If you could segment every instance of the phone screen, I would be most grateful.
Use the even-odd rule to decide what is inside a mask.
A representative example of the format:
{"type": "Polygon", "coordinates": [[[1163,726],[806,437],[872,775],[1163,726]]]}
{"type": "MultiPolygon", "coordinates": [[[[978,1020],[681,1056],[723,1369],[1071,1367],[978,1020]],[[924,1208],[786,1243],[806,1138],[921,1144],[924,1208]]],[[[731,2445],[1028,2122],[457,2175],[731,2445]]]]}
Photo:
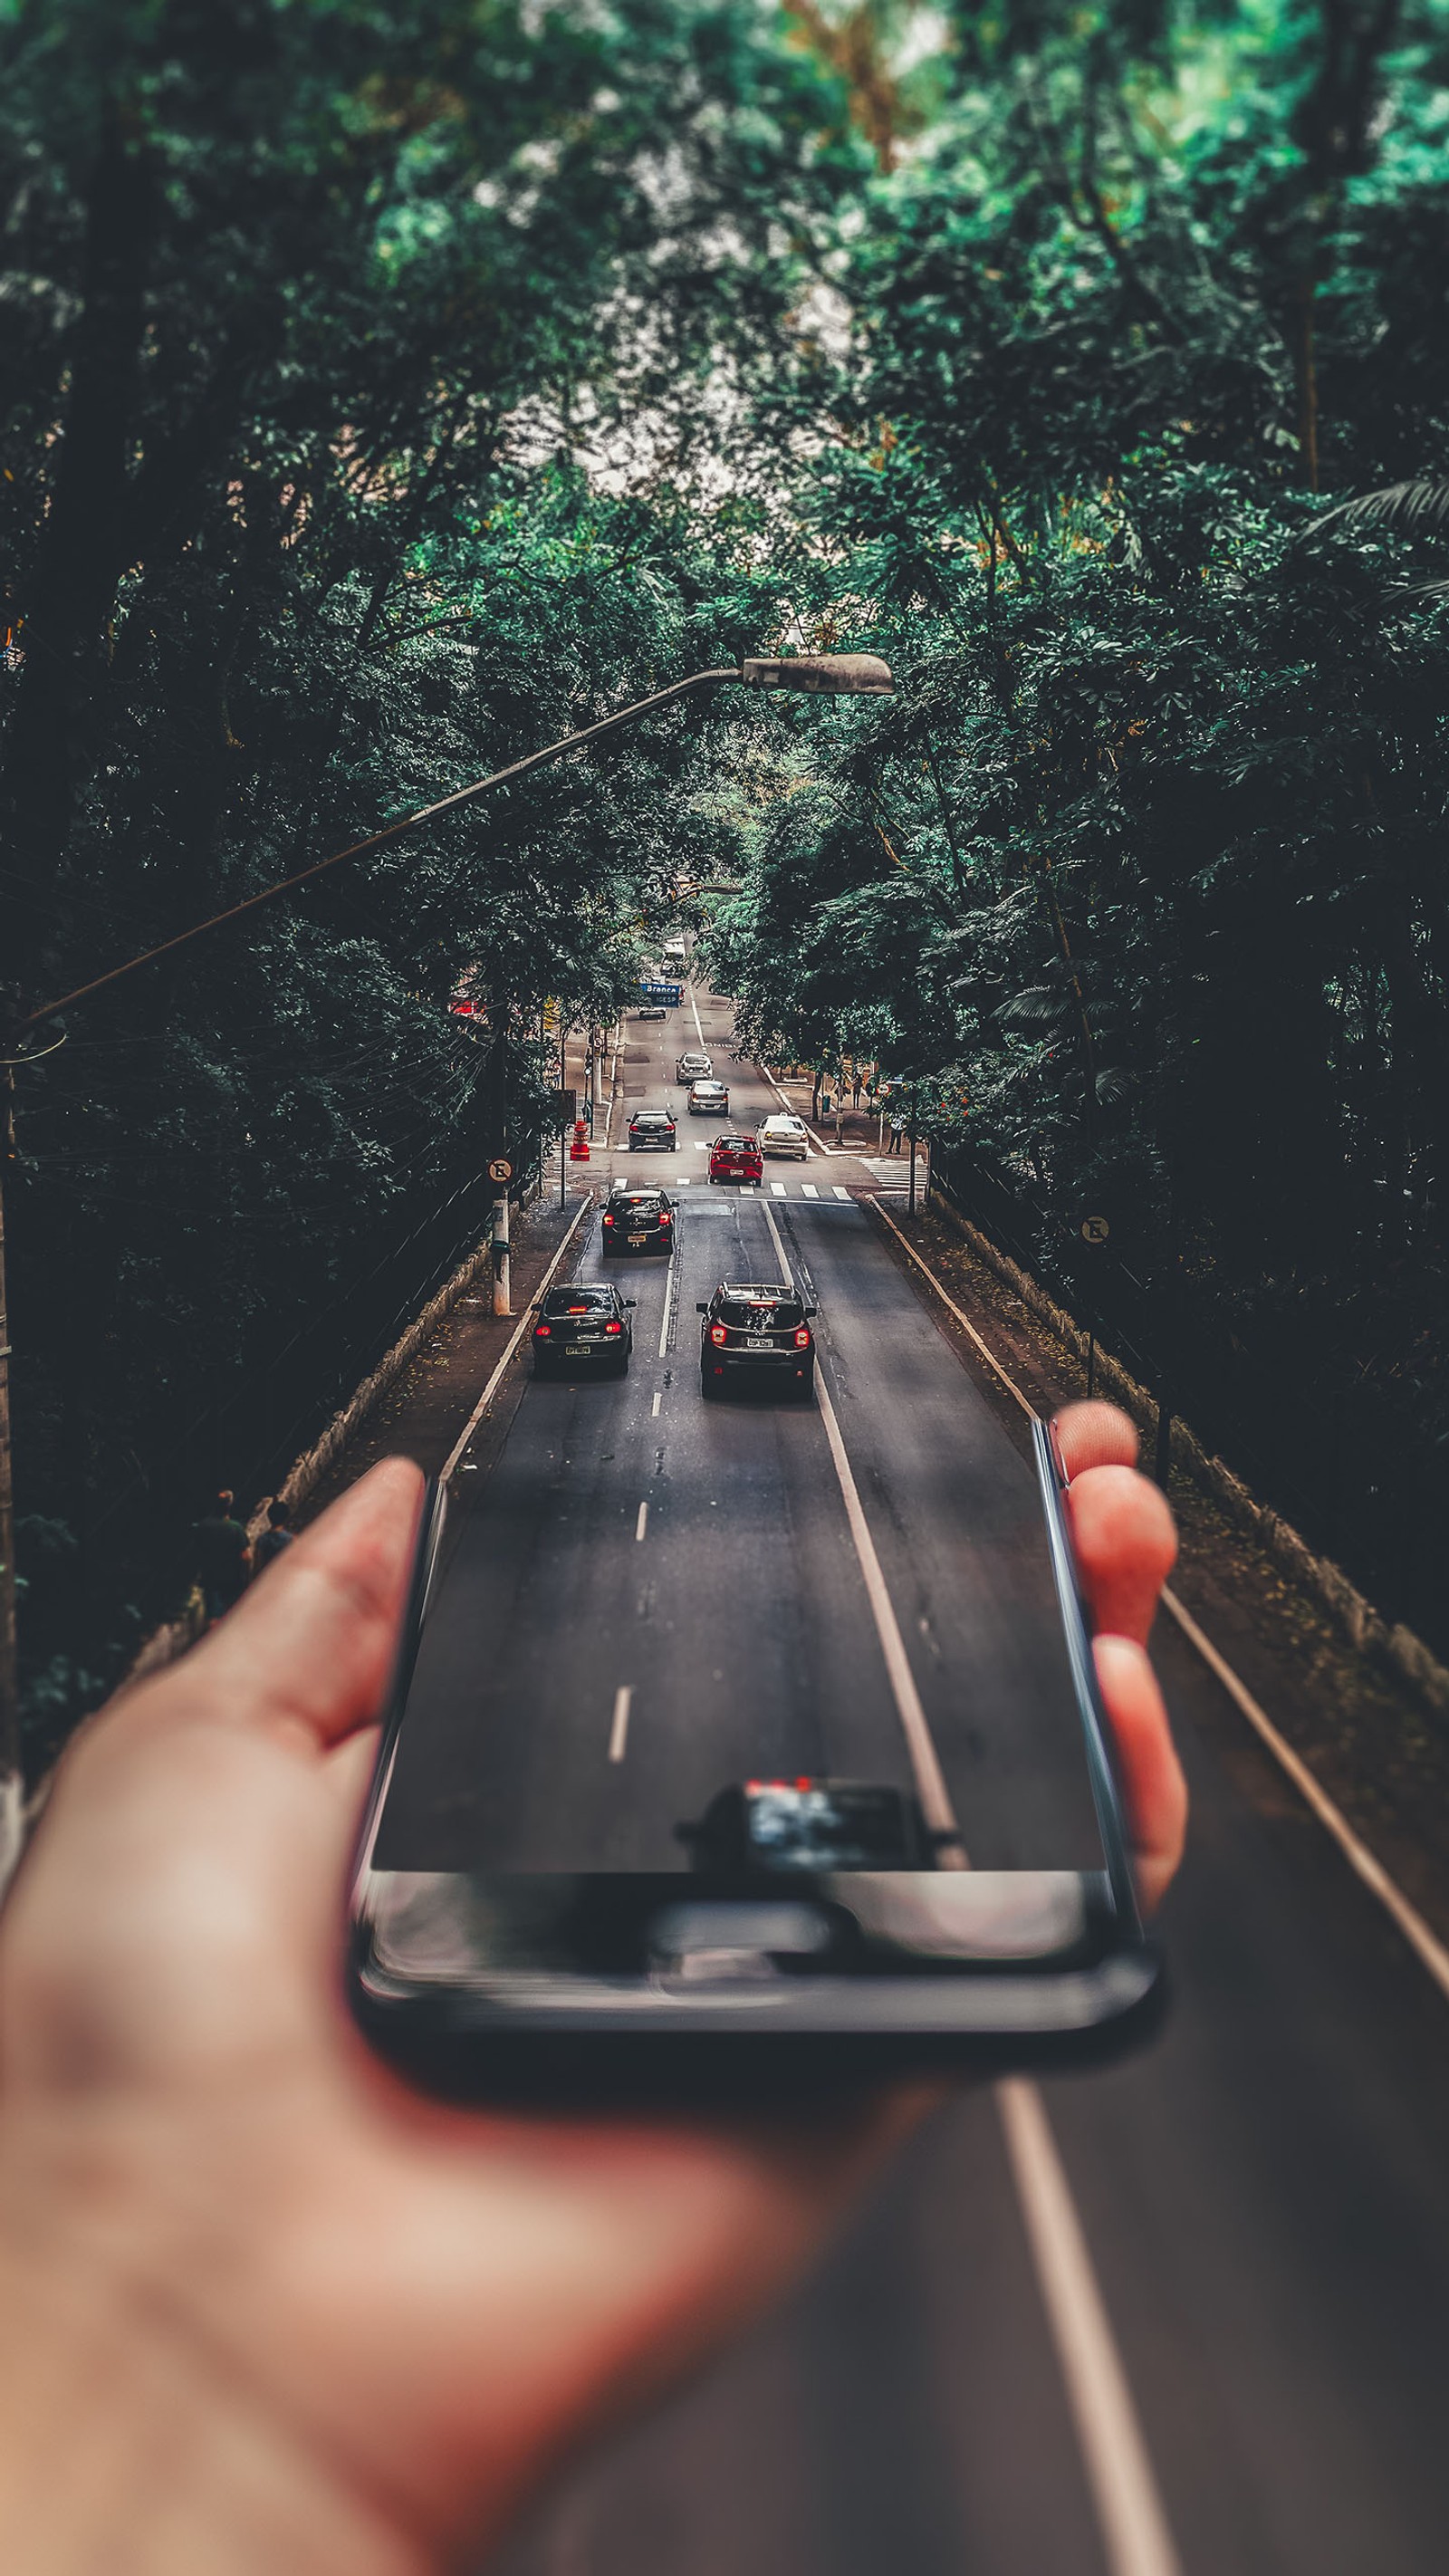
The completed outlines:
{"type": "Polygon", "coordinates": [[[741,1405],[671,1427],[675,1472],[654,1429],[664,1408],[631,1407],[613,1437],[634,1443],[626,1476],[575,1389],[530,1387],[493,1475],[453,1523],[439,1556],[376,1806],[363,1905],[382,1972],[542,2008],[582,1998],[758,1997],[768,1985],[799,1997],[833,1980],[900,1996],[902,1980],[1039,1976],[1099,1962],[1137,1928],[1115,1833],[1114,1793],[1083,1697],[1051,1534],[1050,1453],[1039,1430],[1037,1475],[989,1419],[966,1445],[952,1423],[913,1464],[909,1526],[894,1526],[846,1450],[836,1410],[741,1405]],[[858,1544],[847,1480],[862,1520],[864,1483],[883,1537],[858,1544]]]}

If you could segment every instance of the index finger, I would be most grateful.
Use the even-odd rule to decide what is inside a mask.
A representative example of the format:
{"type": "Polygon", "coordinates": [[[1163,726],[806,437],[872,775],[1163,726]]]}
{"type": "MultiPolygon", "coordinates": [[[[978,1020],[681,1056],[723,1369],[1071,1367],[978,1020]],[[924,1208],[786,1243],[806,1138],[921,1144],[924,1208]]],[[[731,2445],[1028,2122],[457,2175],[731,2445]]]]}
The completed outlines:
{"type": "Polygon", "coordinates": [[[419,1528],[424,1479],[412,1461],[396,1458],[380,1462],[346,1492],[285,1551],[198,1647],[160,1677],[137,1687],[105,1722],[134,1736],[206,1720],[252,1728],[321,1750],[376,1719],[391,1670],[419,1528]]]}

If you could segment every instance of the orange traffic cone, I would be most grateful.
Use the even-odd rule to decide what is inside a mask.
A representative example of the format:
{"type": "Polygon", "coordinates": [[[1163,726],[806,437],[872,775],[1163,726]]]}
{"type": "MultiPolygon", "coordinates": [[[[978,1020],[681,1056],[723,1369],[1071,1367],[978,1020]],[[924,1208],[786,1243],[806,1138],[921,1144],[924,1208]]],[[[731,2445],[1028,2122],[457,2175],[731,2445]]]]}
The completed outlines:
{"type": "Polygon", "coordinates": [[[591,1159],[586,1120],[580,1119],[575,1122],[569,1156],[570,1162],[585,1162],[591,1159]]]}

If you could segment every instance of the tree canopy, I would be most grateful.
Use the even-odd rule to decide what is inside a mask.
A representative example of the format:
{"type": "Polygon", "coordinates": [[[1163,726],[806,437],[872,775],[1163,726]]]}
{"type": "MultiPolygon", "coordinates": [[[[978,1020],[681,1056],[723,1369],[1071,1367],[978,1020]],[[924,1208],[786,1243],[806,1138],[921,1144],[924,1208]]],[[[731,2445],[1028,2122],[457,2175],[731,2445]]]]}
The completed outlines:
{"type": "Polygon", "coordinates": [[[529,1150],[547,1076],[539,1013],[608,1014],[680,877],[727,872],[744,891],[712,900],[711,953],[754,1041],[821,1064],[863,1054],[914,1078],[963,1194],[990,1190],[1047,1276],[1081,1294],[1067,1246],[1088,1207],[1110,1215],[1119,1319],[1199,1426],[1403,1614],[1440,1633],[1449,926],[1444,907],[1449,11],[1440,0],[1009,5],[991,14],[828,0],[306,0],[0,0],[0,529],[4,979],[28,1005],[634,695],[740,651],[848,644],[886,652],[901,684],[891,702],[678,708],[97,997],[19,1079],[12,1196],[29,1671],[38,1744],[93,1696],[170,1580],[205,1481],[265,1481],[478,1227],[482,1149],[502,1129],[529,1150]],[[473,1031],[446,1008],[462,982],[485,1007],[473,1031]]]}

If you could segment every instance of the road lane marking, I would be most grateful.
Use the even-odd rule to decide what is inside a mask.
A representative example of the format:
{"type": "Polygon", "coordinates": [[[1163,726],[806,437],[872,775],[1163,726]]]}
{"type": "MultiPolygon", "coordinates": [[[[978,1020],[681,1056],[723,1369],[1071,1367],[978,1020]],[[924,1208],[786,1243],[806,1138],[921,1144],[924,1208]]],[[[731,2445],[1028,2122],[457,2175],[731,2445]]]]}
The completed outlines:
{"type": "Polygon", "coordinates": [[[1443,1994],[1449,1999],[1449,1951],[1349,1824],[1346,1818],[1169,1587],[1164,1586],[1162,1597],[1165,1607],[1337,1844],[1359,1879],[1384,1907],[1443,1994]]]}
{"type": "Polygon", "coordinates": [[[636,1521],[635,1538],[636,1543],[642,1541],[645,1536],[648,1513],[648,1504],[647,1499],[640,1502],[636,1521]]]}
{"type": "Polygon", "coordinates": [[[773,1196],[782,1198],[787,1195],[785,1184],[777,1180],[772,1180],[769,1186],[773,1196]]]}
{"type": "Polygon", "coordinates": [[[994,2087],[1014,2184],[1097,2515],[1109,2576],[1181,2576],[1181,2563],[1170,2534],[1135,2407],[1073,2197],[1038,2089],[1028,2080],[1008,2077],[994,2087]]]}
{"type": "Polygon", "coordinates": [[[620,1762],[624,1758],[633,1692],[632,1686],[620,1686],[615,1693],[608,1757],[611,1762],[620,1762]]]}
{"type": "MultiPolygon", "coordinates": [[[[1181,2576],[1122,2363],[1066,2176],[1036,2087],[1022,2079],[1008,2079],[995,2087],[1012,2176],[1098,2517],[1109,2576],[1181,2576]]],[[[970,1867],[823,1374],[817,1365],[816,1387],[823,1421],[927,1824],[956,1838],[941,1854],[940,1867],[970,1867]]],[[[771,1212],[765,1214],[782,1263],[790,1268],[771,1212]]]]}
{"type": "MultiPolygon", "coordinates": [[[[1442,1993],[1449,1999],[1449,1950],[1347,1821],[1346,1817],[1273,1723],[1260,1704],[1168,1585],[1163,1585],[1162,1606],[1244,1716],[1336,1844],[1363,1885],[1378,1899],[1442,1993]]],[[[1026,1414],[1034,1417],[1035,1409],[990,1350],[979,1333],[877,1199],[872,1201],[880,1216],[970,1338],[983,1360],[1026,1414]]]]}
{"type": "Polygon", "coordinates": [[[672,1302],[676,1289],[678,1250],[677,1244],[672,1252],[667,1272],[657,1357],[662,1358],[666,1355],[672,1310],[672,1302]]]}
{"type": "MultiPolygon", "coordinates": [[[[1181,2576],[1122,2363],[1063,2166],[1037,2088],[1023,2079],[1007,2079],[995,2087],[1012,2176],[1097,2513],[1109,2576],[1181,2576]]],[[[934,1746],[821,1369],[816,1366],[820,1407],[927,1822],[957,1836],[940,1865],[969,1867],[934,1746]]],[[[765,1212],[782,1261],[785,1252],[769,1209],[765,1212]]]]}
{"type": "Polygon", "coordinates": [[[837,1200],[849,1202],[851,1198],[851,1193],[847,1187],[837,1183],[833,1188],[833,1195],[837,1200]]]}
{"type": "Polygon", "coordinates": [[[819,1197],[819,1191],[815,1186],[807,1182],[802,1182],[802,1193],[805,1198],[816,1201],[819,1197]]]}
{"type": "Polygon", "coordinates": [[[460,1460],[488,1408],[518,1345],[529,1326],[532,1305],[547,1291],[581,1219],[594,1205],[591,1191],[581,1201],[540,1284],[537,1294],[517,1326],[454,1446],[440,1471],[440,1482],[445,1486],[456,1471],[460,1460]]]}
{"type": "Polygon", "coordinates": [[[660,1413],[662,1401],[662,1389],[654,1394],[651,1411],[652,1417],[657,1418],[660,1413]]]}
{"type": "MultiPolygon", "coordinates": [[[[845,1506],[847,1519],[906,1743],[922,1811],[931,1830],[950,1838],[938,1864],[944,1868],[967,1866],[960,1831],[890,1597],[817,1355],[815,1382],[820,1411],[845,1506]]],[[[795,1275],[769,1204],[763,1210],[785,1280],[795,1275]]]]}

